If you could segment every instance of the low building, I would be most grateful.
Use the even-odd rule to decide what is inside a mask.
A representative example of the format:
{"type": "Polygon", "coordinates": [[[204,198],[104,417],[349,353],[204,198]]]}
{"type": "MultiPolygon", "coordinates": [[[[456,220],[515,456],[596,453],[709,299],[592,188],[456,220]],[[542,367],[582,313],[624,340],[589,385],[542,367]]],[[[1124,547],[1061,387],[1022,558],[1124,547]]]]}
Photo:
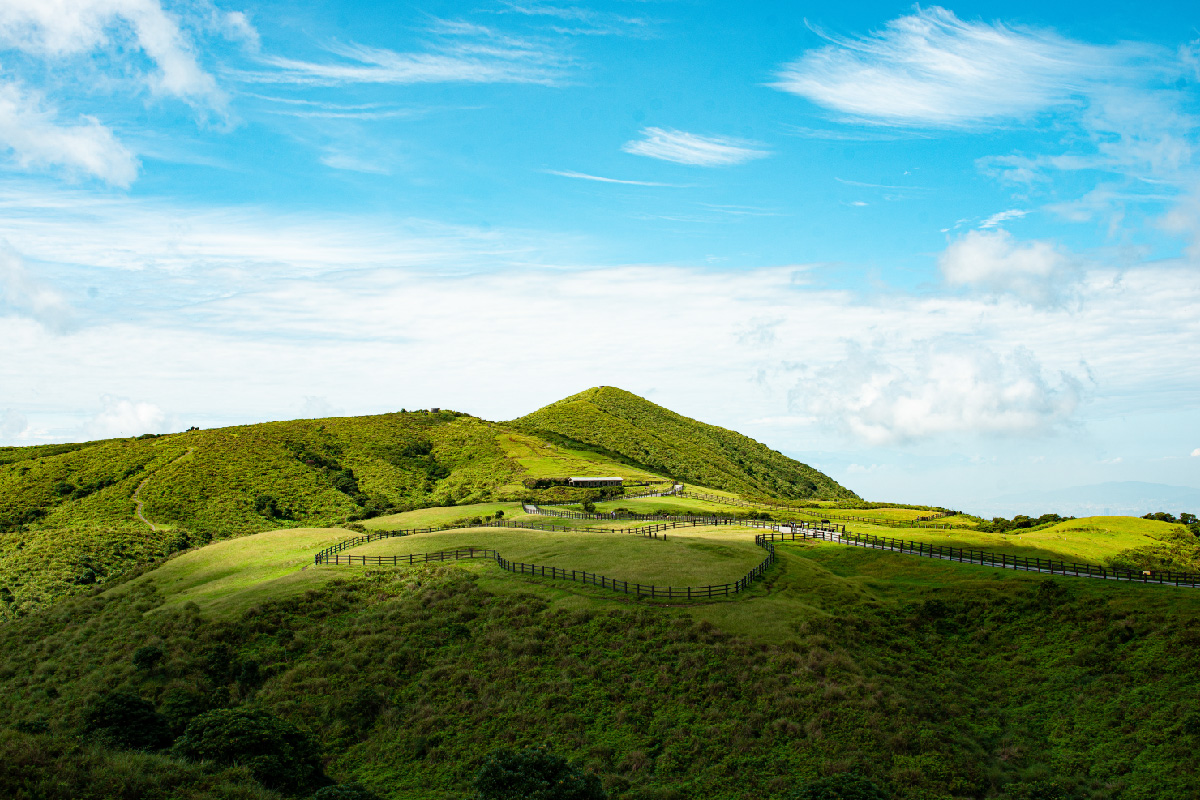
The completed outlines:
{"type": "Polygon", "coordinates": [[[615,486],[623,486],[623,477],[569,477],[570,486],[584,488],[593,488],[615,486]]]}

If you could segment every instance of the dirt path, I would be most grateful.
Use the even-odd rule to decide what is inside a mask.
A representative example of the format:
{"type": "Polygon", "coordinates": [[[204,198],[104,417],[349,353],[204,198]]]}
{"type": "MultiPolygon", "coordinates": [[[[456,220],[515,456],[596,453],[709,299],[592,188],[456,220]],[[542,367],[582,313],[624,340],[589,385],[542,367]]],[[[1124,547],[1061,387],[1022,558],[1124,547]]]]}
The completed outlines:
{"type": "MultiPolygon", "coordinates": [[[[144,502],[140,497],[140,493],[153,475],[153,473],[142,480],[133,493],[132,498],[135,502],[135,513],[138,519],[148,526],[153,533],[163,529],[150,521],[144,516],[144,502]]],[[[189,447],[186,452],[166,465],[167,466],[173,465],[194,452],[195,447],[189,447]]]]}

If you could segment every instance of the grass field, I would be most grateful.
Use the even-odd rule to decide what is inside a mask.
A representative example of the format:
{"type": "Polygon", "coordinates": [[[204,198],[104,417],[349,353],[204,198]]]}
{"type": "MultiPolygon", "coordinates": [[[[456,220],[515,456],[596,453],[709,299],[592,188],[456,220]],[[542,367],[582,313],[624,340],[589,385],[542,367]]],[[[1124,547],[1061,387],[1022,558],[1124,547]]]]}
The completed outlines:
{"type": "Polygon", "coordinates": [[[990,533],[964,528],[945,530],[915,528],[897,529],[863,523],[846,523],[848,531],[949,546],[980,549],[1000,553],[1094,564],[1107,564],[1112,559],[1134,551],[1146,551],[1167,546],[1173,536],[1179,536],[1180,527],[1167,523],[1131,517],[1089,517],[1063,522],[1045,529],[1024,533],[990,533]]]}
{"type": "Polygon", "coordinates": [[[171,609],[193,601],[205,612],[225,616],[235,615],[266,599],[277,600],[300,594],[335,575],[319,570],[301,570],[312,563],[313,554],[344,539],[359,535],[353,531],[322,528],[300,528],[266,532],[219,542],[181,554],[141,578],[114,588],[112,592],[126,592],[144,582],[152,582],[165,600],[163,609],[171,609]]]}
{"type": "Polygon", "coordinates": [[[520,502],[494,502],[445,507],[433,507],[363,520],[361,524],[370,530],[416,529],[437,526],[475,517],[493,516],[498,511],[503,511],[506,519],[524,515],[520,502]]]}
{"type": "Polygon", "coordinates": [[[762,561],[767,553],[753,543],[754,531],[723,526],[689,528],[669,532],[666,540],[651,539],[632,534],[593,532],[549,532],[496,528],[477,528],[422,534],[373,542],[344,552],[353,555],[381,556],[404,555],[467,547],[496,549],[508,560],[591,572],[637,583],[679,587],[732,583],[762,561]]]}

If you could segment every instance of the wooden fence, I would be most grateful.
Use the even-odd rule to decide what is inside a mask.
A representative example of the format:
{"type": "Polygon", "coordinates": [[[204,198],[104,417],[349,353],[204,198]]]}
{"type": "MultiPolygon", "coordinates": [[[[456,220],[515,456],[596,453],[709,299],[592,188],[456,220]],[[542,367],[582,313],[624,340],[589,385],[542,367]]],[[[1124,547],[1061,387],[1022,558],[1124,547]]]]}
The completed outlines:
{"type": "Polygon", "coordinates": [[[1150,570],[1141,571],[984,551],[883,537],[867,534],[831,534],[825,531],[808,528],[797,528],[763,535],[774,540],[814,539],[838,542],[847,545],[879,549],[937,559],[1002,568],[1059,575],[1156,584],[1190,588],[1200,588],[1200,574],[1150,570]]]}
{"type": "MultiPolygon", "coordinates": [[[[621,593],[643,597],[669,599],[704,599],[730,596],[746,590],[752,582],[763,575],[777,557],[772,540],[757,535],[755,543],[767,551],[767,557],[744,576],[731,583],[692,587],[665,587],[628,581],[579,570],[568,570],[557,567],[510,561],[495,550],[469,547],[436,552],[387,556],[343,555],[337,553],[345,547],[328,548],[314,558],[317,564],[377,566],[395,566],[478,558],[491,558],[504,570],[518,574],[579,582],[621,593]]],[[[346,540],[342,545],[355,547],[354,540],[346,540]]],[[[370,534],[376,540],[387,537],[379,534],[370,534]]],[[[412,535],[408,532],[387,533],[391,535],[412,535]]]]}
{"type": "MultiPolygon", "coordinates": [[[[592,513],[556,510],[532,504],[523,504],[524,513],[579,520],[630,520],[635,521],[664,520],[713,525],[743,525],[753,527],[771,527],[781,523],[771,521],[753,520],[725,517],[693,515],[643,514],[628,512],[619,514],[615,512],[601,513],[592,513]]],[[[835,524],[822,525],[822,529],[844,532],[846,526],[835,524]]],[[[818,527],[818,522],[785,522],[785,524],[818,527]]],[[[604,530],[597,528],[590,528],[584,530],[604,530]]]]}

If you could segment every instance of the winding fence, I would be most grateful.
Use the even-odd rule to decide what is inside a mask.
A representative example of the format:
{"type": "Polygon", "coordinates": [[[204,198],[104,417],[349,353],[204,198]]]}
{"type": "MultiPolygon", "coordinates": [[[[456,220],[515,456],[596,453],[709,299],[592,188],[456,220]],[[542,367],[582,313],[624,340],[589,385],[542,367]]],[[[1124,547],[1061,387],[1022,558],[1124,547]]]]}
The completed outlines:
{"type": "MultiPolygon", "coordinates": [[[[753,581],[762,576],[777,558],[773,541],[758,535],[754,542],[768,552],[762,562],[734,582],[696,587],[666,587],[627,581],[581,570],[568,570],[558,567],[510,561],[495,550],[471,547],[427,553],[397,554],[390,556],[340,555],[340,551],[369,542],[391,537],[404,536],[442,529],[415,529],[407,531],[388,531],[349,539],[326,549],[314,556],[314,564],[377,566],[400,566],[478,558],[492,559],[501,569],[518,574],[579,582],[639,597],[671,599],[705,599],[730,596],[745,591],[753,581]]],[[[559,526],[535,527],[510,523],[499,527],[522,527],[540,530],[569,530],[596,532],[596,528],[567,528],[559,526]]],[[[684,527],[697,527],[698,523],[675,522],[651,527],[659,530],[684,527]]],[[[628,533],[631,529],[608,529],[604,532],[628,533]]],[[[481,523],[467,527],[496,527],[496,524],[481,523]]],[[[724,524],[733,524],[739,521],[729,520],[724,524]]]]}
{"type": "MultiPolygon", "coordinates": [[[[342,551],[381,539],[446,530],[440,527],[376,532],[348,539],[316,553],[313,564],[394,566],[477,558],[493,559],[501,568],[514,573],[585,583],[636,596],[669,599],[690,599],[729,596],[745,591],[753,581],[762,576],[776,559],[774,541],[817,540],[982,566],[1057,575],[1174,586],[1184,588],[1200,588],[1200,574],[1160,570],[1134,570],[971,549],[848,532],[840,525],[821,525],[808,521],[777,522],[705,517],[680,517],[638,528],[584,527],[496,520],[460,526],[470,528],[514,528],[545,531],[562,531],[634,534],[665,541],[667,530],[725,525],[770,529],[755,536],[755,544],[767,550],[767,557],[743,577],[731,583],[694,587],[665,587],[636,583],[584,571],[510,561],[495,550],[470,547],[436,552],[386,556],[340,555],[342,551]]],[[[641,515],[587,514],[580,512],[554,511],[526,504],[527,513],[588,520],[631,519],[663,519],[641,515]]]]}

